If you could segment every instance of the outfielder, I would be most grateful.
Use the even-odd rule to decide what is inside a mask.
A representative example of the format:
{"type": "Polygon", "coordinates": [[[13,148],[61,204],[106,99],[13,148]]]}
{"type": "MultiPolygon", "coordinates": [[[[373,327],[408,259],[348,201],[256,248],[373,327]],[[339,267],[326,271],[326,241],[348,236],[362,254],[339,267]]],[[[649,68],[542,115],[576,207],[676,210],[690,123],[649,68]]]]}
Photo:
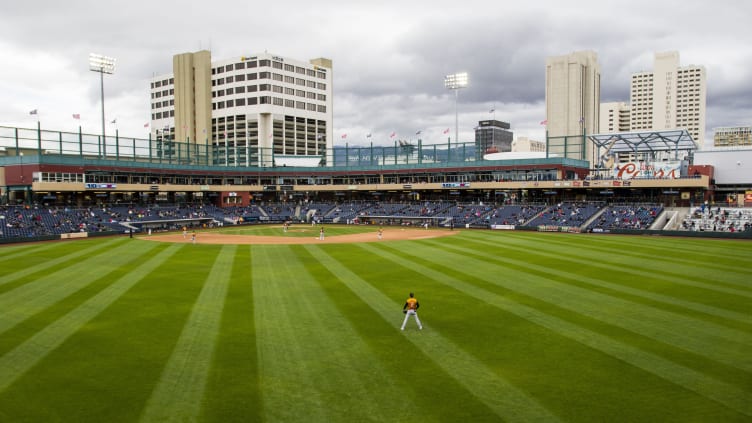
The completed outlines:
{"type": "Polygon", "coordinates": [[[400,330],[404,330],[410,316],[414,316],[415,320],[418,325],[420,330],[422,330],[422,325],[420,320],[417,314],[417,310],[420,306],[418,300],[414,298],[414,294],[411,292],[403,307],[403,313],[405,313],[405,317],[400,330]]]}

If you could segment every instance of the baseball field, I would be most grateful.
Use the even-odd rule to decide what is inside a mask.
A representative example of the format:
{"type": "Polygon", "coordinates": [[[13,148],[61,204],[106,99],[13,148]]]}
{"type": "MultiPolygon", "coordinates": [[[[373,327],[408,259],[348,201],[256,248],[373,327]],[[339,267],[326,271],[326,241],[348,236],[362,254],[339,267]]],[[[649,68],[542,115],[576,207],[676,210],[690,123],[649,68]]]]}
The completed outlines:
{"type": "Polygon", "coordinates": [[[159,422],[163,421],[260,422],[485,422],[489,421],[636,422],[752,422],[752,242],[734,240],[522,232],[384,228],[383,239],[377,239],[377,227],[325,226],[325,240],[318,240],[320,227],[292,225],[285,233],[280,225],[197,231],[196,241],[177,233],[0,246],[0,422],[159,422]],[[419,301],[422,331],[412,319],[402,332],[403,304],[411,291],[419,301]]]}

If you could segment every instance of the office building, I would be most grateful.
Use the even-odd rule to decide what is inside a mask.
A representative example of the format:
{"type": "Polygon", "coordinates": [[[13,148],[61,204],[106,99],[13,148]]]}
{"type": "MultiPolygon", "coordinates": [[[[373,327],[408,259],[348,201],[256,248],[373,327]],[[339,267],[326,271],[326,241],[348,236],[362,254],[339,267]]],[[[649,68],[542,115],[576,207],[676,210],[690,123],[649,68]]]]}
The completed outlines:
{"type": "Polygon", "coordinates": [[[482,120],[475,129],[475,139],[476,151],[483,153],[510,152],[513,138],[513,133],[510,129],[510,123],[495,120],[482,120]]]}
{"type": "Polygon", "coordinates": [[[630,93],[631,114],[630,119],[630,130],[635,132],[650,130],[655,131],[677,129],[686,129],[701,149],[704,141],[706,106],[706,72],[703,66],[679,67],[679,52],[655,53],[653,72],[640,72],[632,75],[630,93]]]}
{"type": "Polygon", "coordinates": [[[511,152],[546,152],[546,143],[544,142],[530,139],[524,136],[518,136],[512,143],[511,148],[512,146],[511,152]]]}
{"type": "Polygon", "coordinates": [[[173,59],[173,73],[155,77],[150,81],[151,93],[151,129],[158,155],[173,157],[181,153],[171,150],[171,140],[189,141],[191,145],[206,145],[212,164],[230,166],[267,166],[291,156],[322,157],[323,165],[331,161],[322,156],[333,148],[332,60],[322,58],[305,61],[264,53],[216,61],[212,61],[209,50],[175,55],[173,59]]]}
{"type": "Polygon", "coordinates": [[[630,108],[629,104],[622,102],[609,102],[600,104],[600,114],[599,121],[600,127],[598,131],[599,134],[607,133],[630,132],[630,108]]]}
{"type": "Polygon", "coordinates": [[[581,51],[561,56],[549,57],[546,62],[546,119],[549,147],[554,153],[575,159],[595,161],[592,143],[583,141],[583,134],[592,134],[597,132],[599,128],[600,94],[600,68],[596,53],[592,51],[581,51]]]}
{"type": "Polygon", "coordinates": [[[713,147],[731,147],[742,146],[747,147],[752,146],[752,126],[741,126],[739,127],[723,127],[714,129],[714,140],[713,147]]]}

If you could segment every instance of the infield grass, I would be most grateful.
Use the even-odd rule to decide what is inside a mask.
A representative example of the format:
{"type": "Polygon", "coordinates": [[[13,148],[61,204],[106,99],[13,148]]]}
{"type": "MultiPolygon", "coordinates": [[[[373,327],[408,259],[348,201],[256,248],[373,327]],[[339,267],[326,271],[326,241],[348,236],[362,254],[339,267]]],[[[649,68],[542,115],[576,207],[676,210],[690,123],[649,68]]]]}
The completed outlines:
{"type": "MultiPolygon", "coordinates": [[[[752,421],[752,245],[751,241],[464,230],[452,237],[354,244],[242,245],[163,244],[125,237],[0,246],[0,421],[130,422],[135,421],[283,421],[328,422],[383,421],[694,421],[752,421]],[[410,291],[419,299],[423,331],[411,320],[403,333],[401,307],[410,291]]],[[[282,236],[281,227],[223,228],[227,232],[282,236]]],[[[327,237],[375,228],[326,226],[327,237]]]]}

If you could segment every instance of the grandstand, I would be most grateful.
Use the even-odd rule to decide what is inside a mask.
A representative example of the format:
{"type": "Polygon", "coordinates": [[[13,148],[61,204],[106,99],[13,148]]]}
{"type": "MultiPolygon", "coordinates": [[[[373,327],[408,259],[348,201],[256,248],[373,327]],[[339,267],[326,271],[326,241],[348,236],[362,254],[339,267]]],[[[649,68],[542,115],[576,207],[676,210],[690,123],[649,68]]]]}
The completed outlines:
{"type": "MultiPolygon", "coordinates": [[[[332,157],[331,163],[321,162],[314,167],[302,167],[299,161],[284,162],[286,166],[244,167],[217,166],[207,159],[208,150],[186,161],[153,154],[151,140],[106,139],[107,149],[91,144],[92,137],[44,130],[0,127],[0,145],[4,146],[0,160],[0,204],[4,204],[2,237],[24,239],[68,233],[104,233],[242,224],[304,222],[482,228],[564,228],[596,232],[660,230],[727,233],[748,232],[749,222],[734,209],[752,205],[752,180],[744,185],[736,178],[731,186],[716,178],[714,166],[692,162],[694,145],[683,130],[656,134],[656,144],[635,134],[595,135],[587,137],[598,148],[613,144],[613,136],[620,137],[613,150],[622,154],[612,169],[565,157],[546,157],[500,160],[476,157],[474,144],[430,145],[419,143],[409,155],[400,156],[400,150],[387,147],[336,148],[321,157],[332,157]],[[696,214],[697,204],[707,204],[717,209],[696,214]],[[718,203],[730,211],[728,215],[717,211],[718,203]]],[[[176,151],[190,151],[204,147],[185,145],[176,151]]]]}

